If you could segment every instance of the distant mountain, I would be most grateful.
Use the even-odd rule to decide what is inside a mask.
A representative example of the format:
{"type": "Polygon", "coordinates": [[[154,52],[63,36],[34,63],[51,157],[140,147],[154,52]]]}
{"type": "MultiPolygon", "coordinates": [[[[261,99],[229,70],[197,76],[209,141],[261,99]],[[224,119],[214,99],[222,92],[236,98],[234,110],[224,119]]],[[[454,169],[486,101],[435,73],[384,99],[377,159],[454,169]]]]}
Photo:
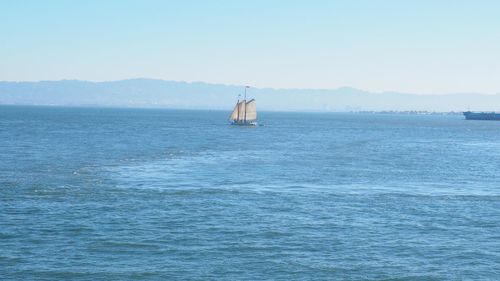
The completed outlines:
{"type": "MultiPolygon", "coordinates": [[[[198,82],[194,83],[147,79],[131,79],[126,80],[107,82],[93,82],[73,80],[30,82],[0,82],[0,104],[37,105],[101,106],[124,107],[154,107],[188,109],[214,109],[231,110],[239,94],[243,92],[243,86],[211,84],[198,82]]],[[[463,94],[441,95],[417,95],[391,92],[373,93],[347,87],[331,90],[285,89],[251,88],[248,97],[257,99],[259,109],[264,110],[293,111],[344,111],[387,110],[461,111],[469,108],[473,110],[500,110],[500,95],[463,94]]]]}

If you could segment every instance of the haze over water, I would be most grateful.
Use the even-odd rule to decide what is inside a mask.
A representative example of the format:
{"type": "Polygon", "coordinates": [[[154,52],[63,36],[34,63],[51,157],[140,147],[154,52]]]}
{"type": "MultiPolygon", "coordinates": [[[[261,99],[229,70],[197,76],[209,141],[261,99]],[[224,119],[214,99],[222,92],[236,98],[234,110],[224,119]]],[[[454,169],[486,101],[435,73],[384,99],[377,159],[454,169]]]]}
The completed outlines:
{"type": "Polygon", "coordinates": [[[383,279],[438,280],[495,280],[499,278],[500,250],[500,131],[498,122],[465,121],[462,116],[423,116],[323,113],[258,113],[262,127],[244,129],[226,124],[229,111],[203,111],[29,107],[1,106],[0,114],[0,277],[9,280],[157,280],[161,279],[220,280],[364,280],[383,279]]]}

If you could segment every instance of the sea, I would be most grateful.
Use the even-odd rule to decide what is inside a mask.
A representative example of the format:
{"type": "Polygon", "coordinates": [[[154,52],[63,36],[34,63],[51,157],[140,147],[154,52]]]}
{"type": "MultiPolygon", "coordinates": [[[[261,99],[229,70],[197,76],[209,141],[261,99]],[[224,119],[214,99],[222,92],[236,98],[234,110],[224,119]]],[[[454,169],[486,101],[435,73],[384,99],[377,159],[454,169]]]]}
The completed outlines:
{"type": "Polygon", "coordinates": [[[227,124],[229,111],[9,106],[0,106],[0,280],[500,280],[500,121],[467,121],[460,115],[414,115],[392,114],[259,112],[259,127],[240,127],[227,124]]]}

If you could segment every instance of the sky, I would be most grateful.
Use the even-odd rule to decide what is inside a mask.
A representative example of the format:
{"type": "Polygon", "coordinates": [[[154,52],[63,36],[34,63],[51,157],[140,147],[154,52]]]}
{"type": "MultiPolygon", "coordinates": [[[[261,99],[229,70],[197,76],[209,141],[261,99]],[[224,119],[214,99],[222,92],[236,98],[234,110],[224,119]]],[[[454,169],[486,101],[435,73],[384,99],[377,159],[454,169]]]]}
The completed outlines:
{"type": "Polygon", "coordinates": [[[421,94],[480,93],[489,94],[500,93],[500,0],[422,0],[416,1],[394,0],[246,0],[180,0],[176,1],[118,0],[65,0],[0,0],[0,81],[32,81],[70,79],[104,81],[134,78],[149,78],[182,81],[198,81],[259,87],[333,89],[347,86],[375,92],[394,91],[421,94]]]}

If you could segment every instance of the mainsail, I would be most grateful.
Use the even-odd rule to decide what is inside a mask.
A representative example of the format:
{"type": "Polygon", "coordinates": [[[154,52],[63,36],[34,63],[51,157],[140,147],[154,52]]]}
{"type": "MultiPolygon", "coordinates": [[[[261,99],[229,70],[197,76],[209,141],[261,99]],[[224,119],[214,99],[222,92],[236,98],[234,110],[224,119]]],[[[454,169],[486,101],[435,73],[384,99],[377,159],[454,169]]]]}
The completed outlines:
{"type": "Polygon", "coordinates": [[[253,99],[248,102],[246,102],[246,114],[244,117],[246,122],[247,121],[255,121],[257,118],[256,103],[254,99],[253,99]]]}

